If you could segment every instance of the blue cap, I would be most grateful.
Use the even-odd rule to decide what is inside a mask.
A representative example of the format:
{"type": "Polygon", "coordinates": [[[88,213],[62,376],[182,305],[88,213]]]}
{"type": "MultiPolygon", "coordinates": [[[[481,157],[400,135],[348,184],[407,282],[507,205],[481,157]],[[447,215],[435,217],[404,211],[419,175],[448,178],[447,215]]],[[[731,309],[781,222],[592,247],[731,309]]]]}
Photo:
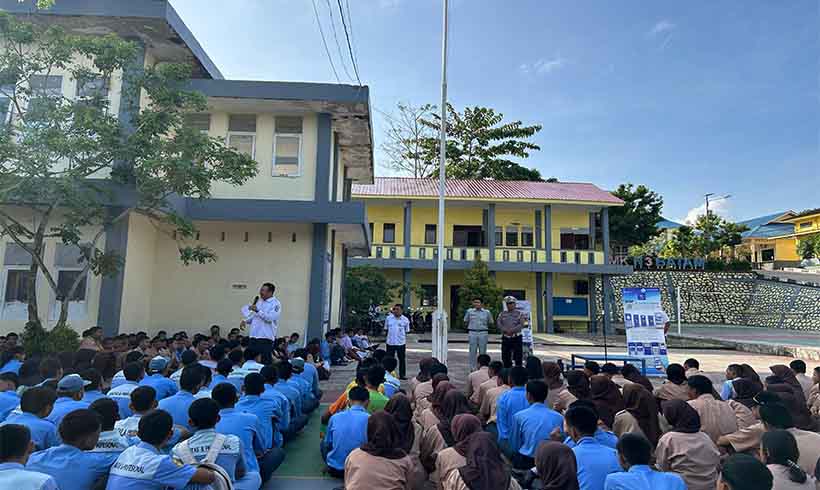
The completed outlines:
{"type": "Polygon", "coordinates": [[[153,357],[149,363],[149,370],[156,371],[161,371],[165,369],[169,363],[168,359],[161,356],[153,357]]]}
{"type": "Polygon", "coordinates": [[[70,374],[65,376],[58,382],[57,387],[58,391],[70,392],[75,393],[81,391],[85,387],[92,383],[84,379],[78,374],[70,374]]]}
{"type": "Polygon", "coordinates": [[[292,365],[295,370],[303,370],[305,365],[305,361],[303,359],[299,358],[294,358],[290,360],[290,364],[292,365]]]}

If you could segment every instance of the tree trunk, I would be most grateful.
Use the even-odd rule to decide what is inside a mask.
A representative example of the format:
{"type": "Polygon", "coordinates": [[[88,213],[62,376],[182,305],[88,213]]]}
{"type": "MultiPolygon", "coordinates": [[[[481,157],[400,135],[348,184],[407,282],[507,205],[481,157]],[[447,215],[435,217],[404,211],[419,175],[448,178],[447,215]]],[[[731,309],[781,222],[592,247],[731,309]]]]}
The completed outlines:
{"type": "MultiPolygon", "coordinates": [[[[27,286],[28,288],[27,293],[29,301],[27,306],[28,316],[28,322],[42,327],[42,323],[39,316],[38,304],[36,291],[37,277],[39,270],[38,262],[32,258],[32,262],[30,266],[29,271],[35,279],[30,281],[27,286]]],[[[40,257],[42,257],[43,240],[42,235],[36,233],[33,248],[34,252],[40,257]]]]}

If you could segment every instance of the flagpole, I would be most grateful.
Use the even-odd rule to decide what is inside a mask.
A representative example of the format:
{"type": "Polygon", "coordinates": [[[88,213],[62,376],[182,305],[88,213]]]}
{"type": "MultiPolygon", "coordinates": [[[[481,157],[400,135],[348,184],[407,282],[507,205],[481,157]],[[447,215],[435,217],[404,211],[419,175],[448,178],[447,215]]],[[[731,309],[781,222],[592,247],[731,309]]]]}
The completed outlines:
{"type": "Polygon", "coordinates": [[[443,0],[442,64],[441,71],[442,76],[441,89],[441,108],[439,167],[438,226],[437,224],[438,246],[437,281],[437,307],[433,331],[433,355],[443,363],[447,362],[447,319],[444,307],[444,247],[445,225],[446,159],[447,100],[447,52],[448,30],[448,0],[443,0]]]}

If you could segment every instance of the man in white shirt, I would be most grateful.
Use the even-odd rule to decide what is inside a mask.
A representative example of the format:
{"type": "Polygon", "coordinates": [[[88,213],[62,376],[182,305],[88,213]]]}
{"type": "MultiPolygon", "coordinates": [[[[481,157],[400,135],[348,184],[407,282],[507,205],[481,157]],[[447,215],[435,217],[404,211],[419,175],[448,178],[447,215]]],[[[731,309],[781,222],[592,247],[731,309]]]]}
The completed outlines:
{"type": "Polygon", "coordinates": [[[387,331],[386,350],[388,356],[394,355],[398,358],[400,379],[405,380],[406,362],[406,336],[410,329],[410,323],[408,318],[403,315],[403,306],[400,304],[395,304],[391,310],[391,314],[386,317],[385,322],[385,328],[387,331]]]}
{"type": "Polygon", "coordinates": [[[281,304],[273,295],[276,287],[271,283],[265,283],[260,287],[259,295],[252,304],[243,306],[242,315],[245,322],[250,325],[250,345],[262,354],[262,362],[269,365],[272,361],[273,344],[278,328],[278,323],[281,313],[281,304]]]}

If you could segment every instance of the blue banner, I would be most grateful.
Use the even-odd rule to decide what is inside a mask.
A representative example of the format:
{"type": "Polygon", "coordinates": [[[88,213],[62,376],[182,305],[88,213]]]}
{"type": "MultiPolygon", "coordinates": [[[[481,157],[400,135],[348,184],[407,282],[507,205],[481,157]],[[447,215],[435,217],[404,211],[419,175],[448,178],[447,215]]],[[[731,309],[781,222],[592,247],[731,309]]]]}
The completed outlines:
{"type": "Polygon", "coordinates": [[[622,288],[622,296],[627,343],[627,352],[629,356],[646,358],[647,374],[661,375],[669,364],[667,347],[664,331],[660,288],[622,288]]]}

